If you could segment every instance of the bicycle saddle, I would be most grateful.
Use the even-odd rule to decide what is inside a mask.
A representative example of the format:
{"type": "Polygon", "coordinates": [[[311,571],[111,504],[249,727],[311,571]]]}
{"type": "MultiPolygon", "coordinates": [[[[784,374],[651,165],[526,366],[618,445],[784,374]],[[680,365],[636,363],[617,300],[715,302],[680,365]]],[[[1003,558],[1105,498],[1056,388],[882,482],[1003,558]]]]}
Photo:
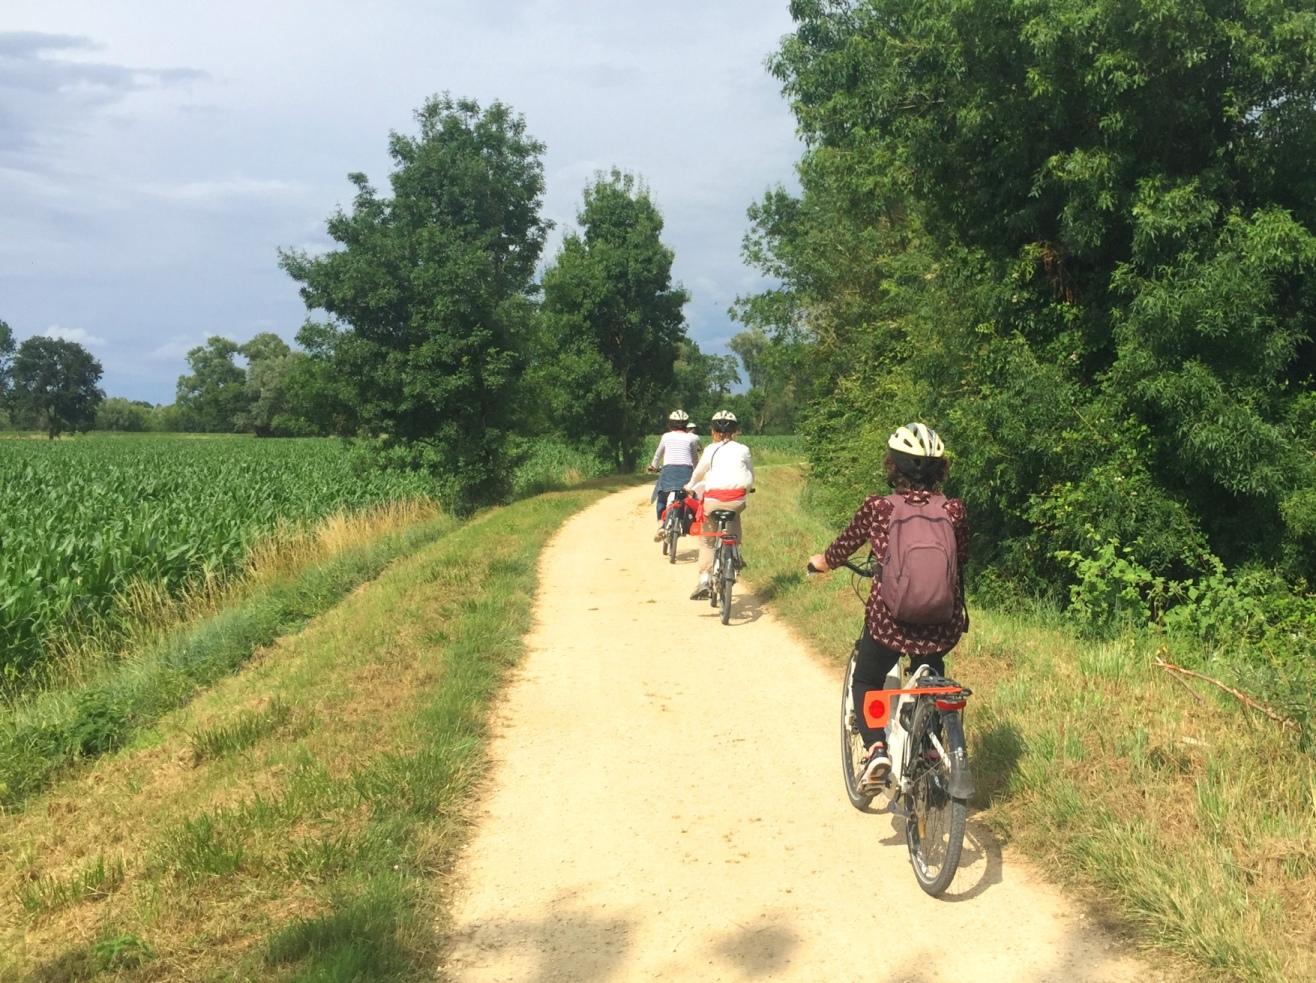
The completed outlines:
{"type": "Polygon", "coordinates": [[[727,520],[731,520],[736,516],[736,512],[732,511],[718,509],[720,510],[714,510],[709,513],[714,519],[727,520]]]}

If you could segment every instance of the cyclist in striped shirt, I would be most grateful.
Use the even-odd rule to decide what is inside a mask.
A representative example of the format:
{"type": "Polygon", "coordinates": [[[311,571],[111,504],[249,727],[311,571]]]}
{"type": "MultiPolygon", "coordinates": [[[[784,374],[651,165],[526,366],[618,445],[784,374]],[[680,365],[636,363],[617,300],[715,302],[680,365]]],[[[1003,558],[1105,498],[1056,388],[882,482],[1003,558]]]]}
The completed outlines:
{"type": "Polygon", "coordinates": [[[699,439],[695,434],[687,432],[688,413],[678,409],[671,412],[668,418],[669,429],[660,440],[648,470],[652,472],[658,471],[661,462],[661,470],[650,499],[656,502],[658,525],[654,538],[656,542],[663,537],[662,517],[670,494],[683,488],[690,479],[701,450],[699,439]]]}

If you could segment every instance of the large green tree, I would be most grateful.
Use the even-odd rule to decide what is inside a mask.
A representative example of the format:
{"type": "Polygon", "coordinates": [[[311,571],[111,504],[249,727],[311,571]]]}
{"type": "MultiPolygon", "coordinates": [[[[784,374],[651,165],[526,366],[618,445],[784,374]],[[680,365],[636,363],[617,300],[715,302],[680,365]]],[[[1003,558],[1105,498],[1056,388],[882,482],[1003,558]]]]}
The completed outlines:
{"type": "Polygon", "coordinates": [[[91,429],[95,421],[97,408],[105,394],[97,385],[102,375],[102,365],[84,348],[75,342],[43,336],[33,336],[19,345],[12,364],[9,400],[17,418],[30,420],[40,425],[52,439],[69,430],[78,431],[91,429]]]}
{"type": "Polygon", "coordinates": [[[331,216],[327,230],[338,247],[317,257],[292,249],[281,254],[282,267],[299,283],[308,309],[326,311],[330,321],[307,329],[315,344],[302,343],[350,383],[362,426],[409,461],[429,463],[446,485],[446,496],[455,507],[493,500],[505,493],[510,475],[506,441],[517,414],[513,393],[520,367],[521,336],[530,317],[528,294],[548,227],[540,214],[543,190],[542,145],[527,134],[524,120],[501,102],[482,109],[476,102],[445,97],[430,98],[416,114],[417,135],[391,134],[391,196],[380,195],[360,172],[349,176],[357,192],[350,211],[331,216]]]}
{"type": "Polygon", "coordinates": [[[542,328],[538,375],[558,426],[572,439],[600,436],[619,468],[633,470],[642,440],[665,411],[663,401],[673,386],[675,365],[685,333],[683,307],[689,296],[671,281],[672,251],[660,240],[664,222],[647,189],[631,175],[615,169],[587,186],[578,219],[580,230],[567,235],[558,254],[543,278],[542,328]]]}
{"type": "Polygon", "coordinates": [[[1310,426],[1316,283],[1316,20],[1307,7],[1268,0],[1169,0],[1151,5],[1112,0],[795,0],[797,27],[773,61],[806,138],[799,197],[774,192],[757,207],[747,253],[784,281],[782,296],[758,301],[778,325],[802,317],[827,374],[814,425],[840,438],[813,444],[835,470],[872,473],[880,431],[915,413],[934,417],[957,447],[959,487],[974,505],[982,557],[999,556],[1019,578],[1056,575],[1056,555],[1116,537],[1154,571],[1177,577],[1209,569],[1213,553],[1233,563],[1262,559],[1296,574],[1316,574],[1316,438],[1310,426]]]}
{"type": "Polygon", "coordinates": [[[246,403],[237,417],[238,428],[261,437],[311,435],[322,431],[313,422],[304,418],[297,402],[298,393],[294,381],[299,365],[307,359],[306,353],[295,351],[276,334],[265,332],[255,336],[239,348],[239,352],[247,361],[245,373],[246,403]]]}
{"type": "Polygon", "coordinates": [[[176,403],[186,431],[231,433],[239,429],[241,417],[248,407],[249,399],[246,389],[246,373],[234,360],[241,352],[241,346],[226,338],[212,335],[205,344],[188,351],[187,359],[191,372],[179,378],[176,391],[176,403]]]}

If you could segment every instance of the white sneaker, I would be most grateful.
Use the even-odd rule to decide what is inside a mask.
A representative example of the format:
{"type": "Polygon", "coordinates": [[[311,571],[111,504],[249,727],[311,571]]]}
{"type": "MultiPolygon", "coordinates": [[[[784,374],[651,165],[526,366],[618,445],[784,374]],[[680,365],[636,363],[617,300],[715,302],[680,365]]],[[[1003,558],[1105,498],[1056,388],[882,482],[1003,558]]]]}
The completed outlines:
{"type": "Polygon", "coordinates": [[[701,600],[710,598],[710,577],[706,574],[702,574],[699,579],[698,584],[695,590],[690,596],[690,600],[701,600]]]}
{"type": "Polygon", "coordinates": [[[868,750],[864,770],[859,781],[860,787],[880,787],[891,770],[891,762],[885,742],[875,742],[868,750]]]}

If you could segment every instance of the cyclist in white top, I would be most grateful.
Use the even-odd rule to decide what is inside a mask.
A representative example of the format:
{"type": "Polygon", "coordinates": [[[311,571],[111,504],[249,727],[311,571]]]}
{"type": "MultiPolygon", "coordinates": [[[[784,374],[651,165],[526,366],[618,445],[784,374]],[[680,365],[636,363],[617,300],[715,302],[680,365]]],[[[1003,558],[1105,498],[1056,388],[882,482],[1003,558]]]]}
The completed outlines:
{"type": "MultiPolygon", "coordinates": [[[[714,442],[704,452],[694,470],[687,488],[702,495],[704,520],[716,509],[736,513],[727,531],[743,544],[743,533],[740,515],[746,505],[746,495],[754,489],[754,474],[750,448],[734,439],[741,432],[737,419],[730,411],[720,411],[714,414],[711,425],[714,442]]],[[[709,582],[713,556],[713,537],[701,538],[699,565],[699,581],[690,599],[706,599],[709,595],[709,582]]]]}
{"type": "Polygon", "coordinates": [[[662,517],[670,493],[681,490],[690,479],[702,446],[697,436],[687,432],[688,413],[679,409],[671,412],[668,418],[669,429],[660,440],[647,471],[657,472],[661,461],[662,467],[651,497],[657,507],[658,527],[655,533],[655,541],[661,540],[663,534],[662,517]]]}

